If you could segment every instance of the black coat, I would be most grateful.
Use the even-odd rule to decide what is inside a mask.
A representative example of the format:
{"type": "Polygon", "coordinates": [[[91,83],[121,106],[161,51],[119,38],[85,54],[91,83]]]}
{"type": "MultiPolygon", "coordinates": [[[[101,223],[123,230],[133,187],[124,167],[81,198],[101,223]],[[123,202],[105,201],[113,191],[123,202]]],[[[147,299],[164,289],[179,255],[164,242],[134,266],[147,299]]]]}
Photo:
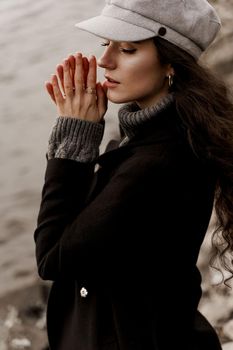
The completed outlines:
{"type": "Polygon", "coordinates": [[[213,206],[216,178],[213,169],[205,162],[197,158],[188,145],[185,129],[173,105],[153,119],[145,123],[136,136],[126,145],[106,152],[97,159],[100,168],[95,172],[95,163],[86,164],[66,159],[52,159],[48,161],[37,228],[35,232],[36,252],[39,275],[44,279],[53,281],[48,303],[47,320],[49,342],[52,350],[160,350],[183,349],[213,350],[220,349],[219,342],[213,329],[203,316],[196,312],[201,295],[201,277],[196,265],[200,247],[208,226],[213,206]]]}

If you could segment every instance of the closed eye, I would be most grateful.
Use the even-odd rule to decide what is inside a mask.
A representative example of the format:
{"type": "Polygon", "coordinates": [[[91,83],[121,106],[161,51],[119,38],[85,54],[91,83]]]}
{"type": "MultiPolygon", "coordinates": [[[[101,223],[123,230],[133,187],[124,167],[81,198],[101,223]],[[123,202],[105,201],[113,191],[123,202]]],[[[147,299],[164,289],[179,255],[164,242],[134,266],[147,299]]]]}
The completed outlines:
{"type": "Polygon", "coordinates": [[[105,42],[101,43],[101,46],[109,46],[109,43],[105,42]]]}
{"type": "Polygon", "coordinates": [[[127,49],[121,48],[120,50],[121,52],[131,54],[135,52],[137,50],[135,49],[127,49]]]}
{"type": "MultiPolygon", "coordinates": [[[[137,49],[130,49],[120,48],[120,51],[124,53],[130,54],[134,53],[137,49]]],[[[105,42],[101,43],[101,46],[109,46],[110,43],[108,42],[105,42]]]]}

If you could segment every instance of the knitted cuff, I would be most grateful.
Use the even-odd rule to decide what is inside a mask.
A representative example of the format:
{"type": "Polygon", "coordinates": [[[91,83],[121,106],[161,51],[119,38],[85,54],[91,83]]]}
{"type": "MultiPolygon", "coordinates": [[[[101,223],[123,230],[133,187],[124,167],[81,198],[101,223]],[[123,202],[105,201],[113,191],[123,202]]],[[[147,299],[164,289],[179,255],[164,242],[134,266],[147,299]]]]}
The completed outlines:
{"type": "Polygon", "coordinates": [[[48,159],[55,158],[62,158],[75,160],[81,162],[90,162],[97,158],[99,154],[99,147],[102,140],[104,129],[104,123],[97,123],[80,119],[68,117],[58,117],[50,135],[48,147],[48,151],[47,155],[48,159]]]}

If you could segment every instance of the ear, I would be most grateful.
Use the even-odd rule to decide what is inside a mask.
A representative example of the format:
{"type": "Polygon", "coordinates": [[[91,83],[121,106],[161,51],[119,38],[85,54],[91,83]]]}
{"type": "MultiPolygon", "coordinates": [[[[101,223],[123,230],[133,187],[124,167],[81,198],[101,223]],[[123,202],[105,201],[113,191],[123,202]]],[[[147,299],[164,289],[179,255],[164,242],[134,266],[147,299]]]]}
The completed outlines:
{"type": "Polygon", "coordinates": [[[174,76],[175,75],[175,71],[171,64],[169,64],[167,65],[166,76],[168,77],[170,75],[174,76]]]}

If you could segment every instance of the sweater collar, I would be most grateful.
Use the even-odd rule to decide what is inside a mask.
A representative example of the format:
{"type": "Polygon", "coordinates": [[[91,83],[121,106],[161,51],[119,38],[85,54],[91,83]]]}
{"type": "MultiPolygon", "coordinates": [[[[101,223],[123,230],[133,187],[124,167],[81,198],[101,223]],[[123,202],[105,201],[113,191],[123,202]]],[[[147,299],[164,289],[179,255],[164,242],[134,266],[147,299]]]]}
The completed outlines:
{"type": "Polygon", "coordinates": [[[174,100],[173,94],[169,94],[164,97],[156,104],[150,107],[142,109],[138,106],[136,102],[126,104],[119,109],[118,115],[120,127],[123,131],[127,138],[130,139],[135,136],[142,125],[148,121],[155,118],[171,104],[174,100]]]}

